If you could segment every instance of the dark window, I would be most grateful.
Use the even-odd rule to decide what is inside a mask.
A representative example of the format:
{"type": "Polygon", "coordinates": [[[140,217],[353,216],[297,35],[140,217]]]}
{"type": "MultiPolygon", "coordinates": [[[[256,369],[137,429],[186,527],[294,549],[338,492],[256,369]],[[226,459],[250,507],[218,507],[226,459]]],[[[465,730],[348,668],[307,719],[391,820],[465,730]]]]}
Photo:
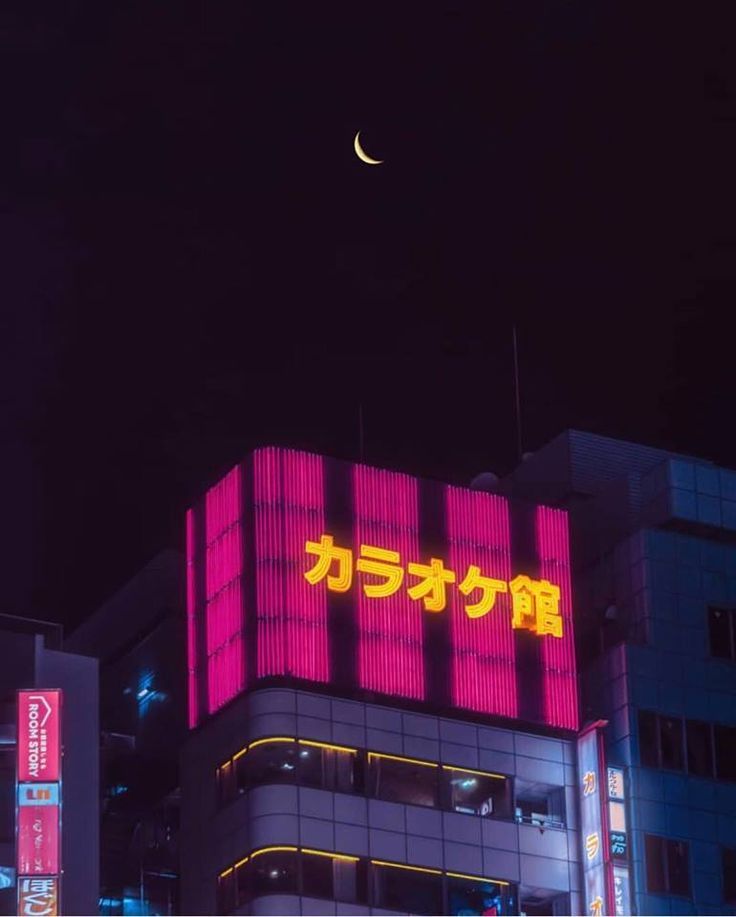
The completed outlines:
{"type": "Polygon", "coordinates": [[[734,659],[734,610],[710,606],[709,611],[709,633],[710,651],[713,656],[721,658],[734,659]]]}
{"type": "Polygon", "coordinates": [[[713,762],[711,730],[710,724],[687,720],[686,725],[687,757],[688,772],[698,776],[713,777],[713,762]]]}
{"type": "Polygon", "coordinates": [[[238,787],[241,792],[250,786],[272,783],[295,783],[298,756],[296,741],[273,742],[269,741],[251,748],[236,761],[238,787]]]}
{"type": "Polygon", "coordinates": [[[228,914],[233,912],[237,906],[234,870],[228,870],[226,874],[218,877],[217,890],[217,906],[218,914],[228,914]]]}
{"type": "Polygon", "coordinates": [[[449,876],[447,880],[448,898],[448,914],[453,915],[504,915],[508,913],[505,900],[504,887],[495,883],[479,880],[462,879],[449,876]]]}
{"type": "Polygon", "coordinates": [[[511,791],[510,781],[505,778],[498,778],[453,768],[444,768],[442,775],[447,797],[447,806],[457,812],[485,816],[511,817],[511,791]]]}
{"type": "Polygon", "coordinates": [[[250,900],[251,896],[251,883],[250,879],[251,873],[248,862],[247,862],[235,868],[236,878],[238,906],[241,906],[245,902],[250,900]]]}
{"type": "Polygon", "coordinates": [[[437,793],[438,767],[405,760],[399,760],[369,753],[368,758],[370,794],[383,800],[426,806],[437,806],[437,793]]]}
{"type": "Polygon", "coordinates": [[[689,853],[688,844],[682,841],[672,840],[652,835],[645,835],[645,843],[647,878],[647,888],[650,893],[673,894],[684,896],[690,896],[689,853]]]}
{"type": "Polygon", "coordinates": [[[680,770],[684,769],[683,752],[683,739],[682,720],[679,718],[659,716],[659,720],[662,767],[675,770],[680,770]]]}
{"type": "Polygon", "coordinates": [[[219,767],[217,773],[219,799],[221,806],[235,798],[238,793],[238,789],[235,777],[235,766],[232,761],[229,761],[219,767]]]}
{"type": "Polygon", "coordinates": [[[656,715],[647,711],[639,710],[638,717],[639,731],[640,761],[643,766],[654,767],[659,767],[658,733],[657,722],[658,719],[656,715]]]}
{"type": "Polygon", "coordinates": [[[736,902],[736,849],[724,848],[722,852],[723,897],[725,902],[730,903],[736,902]]]}
{"type": "Polygon", "coordinates": [[[300,743],[299,747],[298,774],[298,782],[310,786],[348,793],[355,792],[354,767],[356,755],[350,752],[341,751],[300,743]]]}
{"type": "Polygon", "coordinates": [[[736,727],[714,726],[714,736],[716,767],[716,774],[719,779],[736,781],[736,727]]]}
{"type": "Polygon", "coordinates": [[[357,862],[327,855],[303,853],[301,857],[302,881],[302,894],[313,897],[332,899],[345,902],[356,902],[358,898],[357,877],[357,862]]]}
{"type": "Polygon", "coordinates": [[[374,906],[391,910],[405,911],[414,914],[443,914],[442,875],[411,869],[374,864],[373,868],[374,906]]]}
{"type": "Polygon", "coordinates": [[[294,894],[298,893],[297,870],[297,853],[284,851],[268,851],[261,854],[254,855],[248,864],[250,872],[250,895],[254,898],[262,895],[277,894],[294,894]]]}

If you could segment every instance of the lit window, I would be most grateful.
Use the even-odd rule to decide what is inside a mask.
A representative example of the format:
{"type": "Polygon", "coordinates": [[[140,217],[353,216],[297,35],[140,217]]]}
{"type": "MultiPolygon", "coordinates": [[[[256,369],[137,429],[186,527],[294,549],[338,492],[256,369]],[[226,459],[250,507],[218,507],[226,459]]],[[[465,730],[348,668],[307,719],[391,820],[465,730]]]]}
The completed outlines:
{"type": "Polygon", "coordinates": [[[252,857],[248,865],[250,876],[250,896],[254,898],[262,895],[277,894],[298,894],[297,867],[297,851],[269,851],[252,857]]]}
{"type": "Polygon", "coordinates": [[[372,796],[389,801],[426,806],[437,806],[438,774],[438,767],[414,761],[369,753],[368,758],[369,780],[369,791],[372,796]]]}
{"type": "Polygon", "coordinates": [[[506,886],[480,878],[448,876],[447,880],[448,900],[448,911],[449,915],[487,915],[492,916],[509,914],[509,904],[506,886]]]}
{"type": "Polygon", "coordinates": [[[457,812],[483,816],[511,817],[511,785],[509,780],[479,773],[452,768],[443,768],[443,780],[446,790],[449,808],[457,812]]]}
{"type": "Polygon", "coordinates": [[[298,783],[306,785],[340,792],[351,793],[355,791],[355,765],[356,755],[352,751],[326,747],[308,743],[300,743],[298,755],[298,783]]]}
{"type": "Polygon", "coordinates": [[[254,743],[245,754],[236,760],[236,778],[239,792],[252,786],[277,783],[295,783],[298,758],[297,746],[295,740],[283,741],[279,740],[273,741],[268,740],[261,743],[254,743]]]}

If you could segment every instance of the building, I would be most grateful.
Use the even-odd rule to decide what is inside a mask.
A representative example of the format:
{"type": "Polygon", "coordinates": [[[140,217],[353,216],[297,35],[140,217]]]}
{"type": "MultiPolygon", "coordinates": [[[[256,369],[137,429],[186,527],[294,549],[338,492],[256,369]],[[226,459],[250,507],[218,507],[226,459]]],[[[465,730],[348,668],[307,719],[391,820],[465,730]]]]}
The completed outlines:
{"type": "Polygon", "coordinates": [[[59,625],[0,615],[0,914],[95,913],[99,881],[98,689],[97,662],[62,650],[59,625]]]}
{"type": "MultiPolygon", "coordinates": [[[[614,864],[605,832],[608,807],[600,723],[579,724],[567,523],[564,511],[290,450],[258,449],[210,490],[186,515],[189,738],[182,753],[181,884],[183,913],[324,914],[535,914],[604,913],[613,893],[614,864]]],[[[615,913],[632,913],[622,897],[615,913]]]]}
{"type": "Polygon", "coordinates": [[[186,732],[184,557],[173,549],[161,552],[67,638],[65,648],[80,654],[98,657],[100,666],[101,872],[99,914],[160,915],[178,913],[179,752],[186,732]]]}
{"type": "Polygon", "coordinates": [[[584,716],[608,720],[605,734],[608,760],[624,769],[630,800],[630,853],[635,914],[734,914],[736,905],[736,472],[705,461],[576,431],[567,431],[528,458],[505,483],[507,492],[570,509],[580,661],[583,671],[584,716]]]}

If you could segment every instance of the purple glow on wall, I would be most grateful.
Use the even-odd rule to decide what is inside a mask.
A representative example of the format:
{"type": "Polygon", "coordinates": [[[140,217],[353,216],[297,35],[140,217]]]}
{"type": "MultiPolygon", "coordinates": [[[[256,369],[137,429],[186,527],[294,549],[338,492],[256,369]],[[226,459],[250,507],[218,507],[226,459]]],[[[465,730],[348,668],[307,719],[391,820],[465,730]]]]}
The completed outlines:
{"type": "Polygon", "coordinates": [[[570,729],[578,729],[578,705],[569,544],[568,518],[566,511],[539,506],[536,511],[536,541],[541,577],[559,586],[561,591],[560,609],[563,620],[563,638],[545,638],[542,644],[542,658],[544,681],[544,719],[549,725],[570,729]]]}
{"type": "Polygon", "coordinates": [[[305,541],[320,537],[325,527],[323,458],[306,453],[268,448],[260,450],[254,455],[254,471],[256,586],[258,617],[257,652],[257,677],[272,675],[289,675],[325,683],[330,679],[326,592],[310,586],[303,574],[310,564],[305,548],[305,541]]]}
{"type": "MultiPolygon", "coordinates": [[[[390,597],[368,598],[358,584],[356,590],[358,636],[357,657],[359,686],[373,691],[415,699],[424,699],[423,619],[422,604],[409,598],[404,587],[390,597]]],[[[420,557],[418,497],[418,480],[410,476],[355,464],[353,472],[354,514],[353,542],[358,552],[361,544],[373,545],[399,552],[401,565],[420,557]]],[[[381,580],[366,575],[365,582],[381,580]]]]}
{"type": "Polygon", "coordinates": [[[190,729],[196,726],[199,718],[198,703],[198,689],[196,623],[195,564],[194,514],[192,510],[188,510],[186,514],[186,603],[187,625],[187,673],[188,695],[188,720],[190,729]]]}
{"type": "Polygon", "coordinates": [[[216,711],[245,687],[244,657],[244,621],[242,595],[243,552],[242,529],[240,518],[242,502],[241,468],[237,466],[208,492],[205,501],[205,529],[206,541],[205,574],[208,691],[208,708],[210,713],[216,711]]]}
{"type": "MultiPolygon", "coordinates": [[[[466,598],[456,588],[450,592],[449,608],[451,641],[451,696],[453,705],[485,713],[510,717],[517,716],[515,648],[508,594],[496,594],[494,607],[483,617],[472,619],[464,612],[464,605],[479,599],[472,594],[466,598]]],[[[456,571],[459,585],[471,563],[480,566],[482,575],[507,582],[511,576],[510,526],[508,501],[504,497],[447,486],[445,490],[446,522],[450,567],[456,571]]]]}

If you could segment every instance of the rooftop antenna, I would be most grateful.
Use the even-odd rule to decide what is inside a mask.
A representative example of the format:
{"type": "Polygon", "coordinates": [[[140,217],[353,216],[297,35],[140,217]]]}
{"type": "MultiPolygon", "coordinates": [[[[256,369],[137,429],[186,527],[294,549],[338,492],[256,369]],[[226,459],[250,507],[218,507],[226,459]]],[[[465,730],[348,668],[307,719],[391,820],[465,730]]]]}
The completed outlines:
{"type": "Polygon", "coordinates": [[[522,440],[521,415],[519,374],[517,335],[517,328],[515,323],[512,327],[513,356],[514,372],[515,405],[517,444],[517,459],[520,463],[523,459],[522,440]]]}

